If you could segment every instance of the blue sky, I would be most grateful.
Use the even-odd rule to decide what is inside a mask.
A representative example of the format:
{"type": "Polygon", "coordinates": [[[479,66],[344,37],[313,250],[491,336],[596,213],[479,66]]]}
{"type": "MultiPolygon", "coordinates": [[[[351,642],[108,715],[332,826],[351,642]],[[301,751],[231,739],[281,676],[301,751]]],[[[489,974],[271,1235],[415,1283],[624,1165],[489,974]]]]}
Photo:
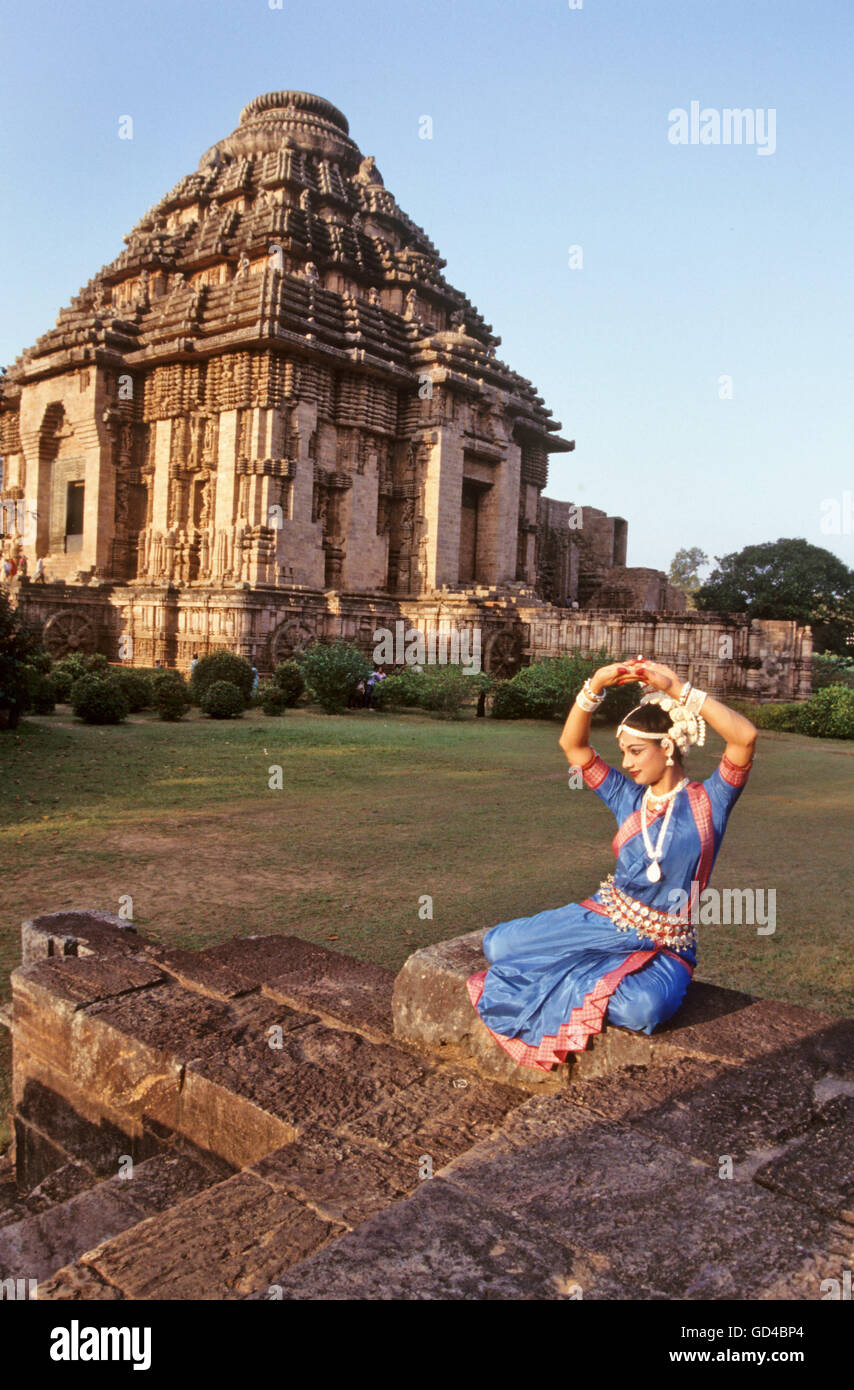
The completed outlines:
{"type": "Polygon", "coordinates": [[[501,336],[500,356],[534,383],[577,450],[552,461],[548,495],[598,506],[629,521],[629,563],[665,569],[679,546],[700,545],[711,557],[782,536],[802,536],[854,565],[850,496],[854,491],[851,53],[854,49],[854,7],[849,0],[648,0],[526,1],[515,5],[474,0],[281,1],[157,0],[16,7],[3,3],[3,208],[0,230],[0,362],[9,363],[54,322],[56,314],[101,265],[116,257],[131,226],[237,124],[241,107],[262,92],[292,87],[320,94],[344,110],[361,151],[374,155],[387,186],[447,259],[446,274],[501,336]],[[746,144],[672,144],[668,115],[696,100],[704,109],[776,112],[774,153],[746,144]],[[821,531],[832,499],[840,506],[838,535],[821,531]],[[122,115],[134,117],[134,139],[117,138],[122,115]],[[418,138],[423,115],[433,118],[433,139],[418,138]],[[569,247],[581,246],[583,266],[570,269],[569,247]]]}

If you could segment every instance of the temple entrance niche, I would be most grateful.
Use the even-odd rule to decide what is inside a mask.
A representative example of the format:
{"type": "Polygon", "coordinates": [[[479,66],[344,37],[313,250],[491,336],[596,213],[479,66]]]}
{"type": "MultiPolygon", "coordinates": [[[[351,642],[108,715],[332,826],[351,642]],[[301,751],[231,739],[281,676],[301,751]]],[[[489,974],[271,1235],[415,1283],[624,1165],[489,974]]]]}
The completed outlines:
{"type": "Polygon", "coordinates": [[[485,498],[490,489],[490,485],[464,477],[462,488],[458,583],[478,583],[482,577],[479,572],[478,555],[478,532],[483,530],[482,511],[485,498]]]}
{"type": "Polygon", "coordinates": [[[84,499],[85,485],[83,481],[75,481],[67,483],[65,535],[65,553],[75,553],[82,550],[83,542],[84,516],[84,499]]]}

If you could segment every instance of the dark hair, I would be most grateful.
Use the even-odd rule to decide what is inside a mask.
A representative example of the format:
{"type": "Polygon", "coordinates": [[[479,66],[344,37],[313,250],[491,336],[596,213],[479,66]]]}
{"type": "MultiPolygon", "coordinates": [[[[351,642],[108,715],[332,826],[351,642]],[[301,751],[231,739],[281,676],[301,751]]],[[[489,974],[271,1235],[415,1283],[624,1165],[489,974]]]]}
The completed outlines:
{"type": "MultiPolygon", "coordinates": [[[[645,704],[632,711],[621,721],[626,729],[635,729],[639,731],[655,733],[669,733],[672,722],[669,714],[657,704],[645,704]]],[[[682,756],[674,740],[673,759],[681,764],[682,756]]]]}

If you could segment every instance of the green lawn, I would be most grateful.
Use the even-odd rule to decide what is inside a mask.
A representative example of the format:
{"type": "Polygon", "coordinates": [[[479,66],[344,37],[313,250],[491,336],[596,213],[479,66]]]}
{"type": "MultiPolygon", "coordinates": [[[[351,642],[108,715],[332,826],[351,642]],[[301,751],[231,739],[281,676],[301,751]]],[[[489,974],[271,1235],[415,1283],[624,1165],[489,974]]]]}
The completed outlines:
{"type": "MultiPolygon", "coordinates": [[[[155,938],[194,948],[251,933],[290,932],[397,970],[411,951],[427,943],[580,899],[592,892],[612,866],[613,815],[591,792],[570,789],[557,723],[466,718],[456,721],[361,711],[334,718],[300,708],[277,720],[253,711],[238,721],[212,722],[197,715],[172,725],[141,714],[116,727],[85,727],[61,706],[54,716],[30,719],[0,737],[0,856],[4,910],[0,933],[0,999],[9,995],[8,973],[19,961],[19,923],[27,916],[68,907],[118,910],[122,896],[131,895],[136,925],[155,938]],[[268,788],[269,768],[283,767],[283,790],[268,788]],[[432,919],[418,915],[423,894],[432,898],[432,919]]],[[[755,769],[735,811],[712,880],[715,887],[776,889],[777,928],[772,936],[745,925],[700,927],[700,979],[843,1014],[853,1014],[851,839],[854,744],[763,731],[755,769]]],[[[713,770],[721,744],[713,734],[714,748],[693,753],[688,770],[700,780],[713,770]]],[[[618,759],[612,730],[593,739],[607,761],[618,759]]],[[[8,1052],[0,1046],[0,1067],[8,1078],[8,1052]]]]}

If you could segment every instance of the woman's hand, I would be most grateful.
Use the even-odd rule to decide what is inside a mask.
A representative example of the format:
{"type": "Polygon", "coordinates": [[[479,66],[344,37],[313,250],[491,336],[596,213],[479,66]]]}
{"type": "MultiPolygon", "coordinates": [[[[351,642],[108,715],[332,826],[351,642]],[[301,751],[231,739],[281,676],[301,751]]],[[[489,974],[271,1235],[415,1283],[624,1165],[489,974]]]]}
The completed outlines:
{"type": "Polygon", "coordinates": [[[639,656],[637,659],[621,664],[629,672],[616,683],[622,684],[631,681],[637,681],[676,697],[680,693],[683,683],[675,672],[664,664],[646,660],[639,656]]]}
{"type": "Polygon", "coordinates": [[[627,680],[637,679],[630,674],[630,663],[616,663],[600,667],[589,680],[593,689],[598,695],[605,688],[623,683],[627,680]]]}

